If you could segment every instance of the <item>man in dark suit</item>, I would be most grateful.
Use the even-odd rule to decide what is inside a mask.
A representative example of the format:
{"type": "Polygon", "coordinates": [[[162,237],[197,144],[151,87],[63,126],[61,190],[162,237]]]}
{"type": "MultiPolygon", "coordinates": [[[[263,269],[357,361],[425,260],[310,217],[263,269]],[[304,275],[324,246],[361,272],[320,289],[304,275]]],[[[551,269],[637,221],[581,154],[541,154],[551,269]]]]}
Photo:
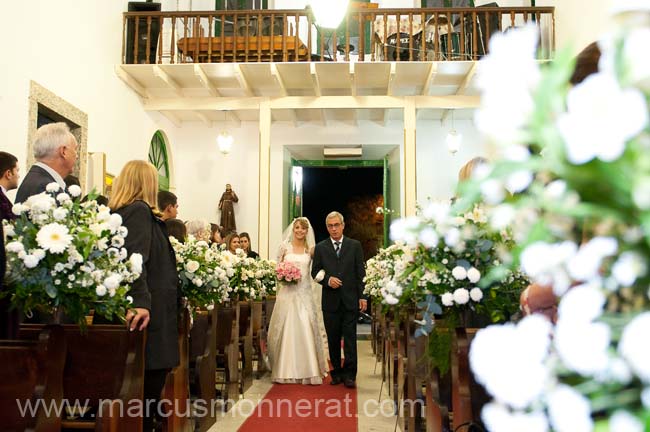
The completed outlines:
{"type": "Polygon", "coordinates": [[[66,189],[65,177],[72,173],[77,157],[77,151],[78,145],[67,124],[60,122],[47,124],[39,128],[35,135],[33,147],[34,157],[37,161],[30,169],[17,191],[15,202],[20,203],[25,201],[31,196],[44,192],[48,183],[57,182],[62,190],[66,189]]]}
{"type": "Polygon", "coordinates": [[[366,311],[368,301],[363,297],[365,273],[363,251],[359,241],[343,236],[345,224],[343,216],[337,212],[331,212],[326,219],[326,224],[330,237],[315,246],[311,276],[322,285],[322,307],[325,328],[328,340],[330,360],[332,364],[331,384],[336,385],[342,382],[349,388],[354,388],[357,370],[357,340],[356,327],[359,310],[366,311]],[[344,363],[341,367],[341,338],[344,343],[344,363]]]}
{"type": "Polygon", "coordinates": [[[17,188],[18,182],[20,178],[19,169],[17,162],[17,158],[13,155],[9,153],[0,151],[0,219],[11,221],[16,218],[12,211],[13,205],[7,196],[7,192],[17,188]]]}

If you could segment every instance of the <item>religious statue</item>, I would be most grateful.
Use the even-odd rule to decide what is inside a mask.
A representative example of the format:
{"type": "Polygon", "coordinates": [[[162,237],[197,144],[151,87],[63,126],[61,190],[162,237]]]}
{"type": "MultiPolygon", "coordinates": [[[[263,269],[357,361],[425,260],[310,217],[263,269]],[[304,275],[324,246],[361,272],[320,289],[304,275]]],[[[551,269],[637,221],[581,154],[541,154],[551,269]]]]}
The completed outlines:
{"type": "Polygon", "coordinates": [[[221,212],[221,220],[220,224],[225,232],[228,233],[232,231],[236,231],[236,224],[234,211],[234,207],[233,203],[238,202],[238,197],[232,189],[230,184],[226,184],[226,190],[222,195],[218,207],[221,212]]]}

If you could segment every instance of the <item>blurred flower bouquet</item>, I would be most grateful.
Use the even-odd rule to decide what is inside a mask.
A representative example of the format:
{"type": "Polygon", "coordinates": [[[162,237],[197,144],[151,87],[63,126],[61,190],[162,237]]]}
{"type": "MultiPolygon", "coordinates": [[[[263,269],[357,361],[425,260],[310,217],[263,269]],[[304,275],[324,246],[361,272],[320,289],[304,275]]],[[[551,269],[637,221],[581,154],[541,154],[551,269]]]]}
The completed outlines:
{"type": "Polygon", "coordinates": [[[110,213],[110,209],[91,200],[81,203],[79,197],[81,190],[78,186],[71,186],[68,192],[61,191],[57,183],[49,183],[46,192],[31,197],[24,203],[14,205],[13,211],[18,217],[14,222],[5,225],[8,287],[4,294],[10,296],[12,304],[29,315],[35,309],[49,312],[61,312],[75,322],[85,325],[85,316],[94,308],[94,313],[110,319],[115,315],[120,318],[124,318],[131,299],[127,296],[130,283],[138,278],[142,270],[142,256],[134,253],[127,261],[127,252],[123,246],[127,232],[119,215],[110,213]]]}
{"type": "Polygon", "coordinates": [[[206,241],[198,241],[191,234],[184,243],[181,243],[173,237],[169,237],[176,254],[177,270],[179,275],[181,292],[183,296],[187,298],[192,309],[201,308],[210,308],[228,298],[229,280],[226,269],[218,265],[220,261],[220,252],[215,248],[211,248],[206,241]]]}
{"type": "Polygon", "coordinates": [[[277,264],[276,271],[277,280],[286,284],[295,284],[300,280],[302,276],[300,268],[293,263],[288,261],[284,261],[277,264]]]}
{"type": "Polygon", "coordinates": [[[574,67],[570,52],[559,53],[554,62],[542,70],[534,58],[537,34],[530,28],[492,39],[490,53],[480,71],[480,86],[485,89],[476,124],[496,146],[498,159],[491,167],[476,173],[474,181],[466,184],[458,207],[467,208],[481,198],[494,206],[489,212],[490,225],[496,230],[513,225],[516,247],[502,252],[501,259],[514,269],[520,267],[537,283],[551,285],[561,300],[556,328],[538,316],[528,317],[517,325],[493,326],[476,334],[469,357],[477,379],[496,399],[483,409],[483,418],[490,431],[533,430],[537,431],[648,430],[650,423],[650,352],[646,338],[650,331],[649,265],[650,257],[650,144],[648,104],[650,93],[650,62],[637,50],[650,44],[650,28],[637,25],[650,23],[648,11],[643,14],[630,14],[633,20],[599,43],[601,50],[600,71],[571,89],[567,81],[574,67]],[[487,120],[501,117],[501,128],[487,120]]]}
{"type": "Polygon", "coordinates": [[[397,243],[386,248],[380,249],[374,257],[367,260],[366,265],[366,275],[364,279],[365,287],[364,294],[370,297],[374,303],[383,303],[387,305],[393,305],[398,303],[401,293],[401,289],[396,277],[401,275],[405,268],[407,263],[413,260],[411,248],[402,243],[397,243]]]}

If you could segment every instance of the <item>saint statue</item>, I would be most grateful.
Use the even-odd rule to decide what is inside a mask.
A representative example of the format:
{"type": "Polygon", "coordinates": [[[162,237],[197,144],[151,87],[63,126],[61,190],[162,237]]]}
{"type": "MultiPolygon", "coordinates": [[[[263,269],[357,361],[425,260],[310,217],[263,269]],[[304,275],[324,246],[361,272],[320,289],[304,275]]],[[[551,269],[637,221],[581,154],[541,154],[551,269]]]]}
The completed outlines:
{"type": "Polygon", "coordinates": [[[221,220],[220,224],[225,232],[228,233],[232,231],[236,231],[236,224],[234,211],[234,207],[233,203],[238,202],[238,197],[232,189],[230,184],[226,184],[226,190],[222,195],[218,207],[221,212],[221,220]]]}

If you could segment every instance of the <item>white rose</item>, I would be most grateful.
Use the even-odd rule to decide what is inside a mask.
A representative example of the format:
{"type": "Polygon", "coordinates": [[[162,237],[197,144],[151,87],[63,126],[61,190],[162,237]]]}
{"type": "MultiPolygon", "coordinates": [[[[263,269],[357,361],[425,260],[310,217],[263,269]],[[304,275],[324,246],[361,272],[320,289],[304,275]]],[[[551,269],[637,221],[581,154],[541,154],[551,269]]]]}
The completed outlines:
{"type": "Polygon", "coordinates": [[[23,260],[25,267],[29,268],[33,268],[37,266],[39,261],[38,258],[31,254],[28,254],[23,257],[23,260]]]}
{"type": "Polygon", "coordinates": [[[198,287],[201,287],[203,284],[203,280],[199,278],[195,278],[193,281],[194,285],[198,287]]]}
{"type": "Polygon", "coordinates": [[[192,273],[196,272],[199,268],[199,266],[200,266],[198,262],[193,260],[191,260],[186,263],[185,268],[188,272],[192,273]]]}
{"type": "Polygon", "coordinates": [[[72,185],[68,187],[69,194],[70,193],[73,197],[77,197],[81,194],[81,190],[80,186],[76,185],[72,185]]]}
{"type": "Polygon", "coordinates": [[[56,182],[52,182],[46,185],[46,191],[52,193],[59,191],[60,187],[58,183],[56,182]]]}
{"type": "Polygon", "coordinates": [[[456,303],[461,305],[466,304],[469,300],[469,293],[467,289],[463,288],[457,288],[453,293],[453,298],[456,303]]]}
{"type": "Polygon", "coordinates": [[[129,260],[130,268],[131,266],[131,271],[135,273],[142,273],[142,267],[143,259],[140,253],[135,253],[130,256],[129,260]]]}
{"type": "Polygon", "coordinates": [[[475,287],[470,290],[469,294],[472,301],[477,302],[481,301],[483,297],[483,292],[480,288],[476,287],[475,287]]]}
{"type": "Polygon", "coordinates": [[[96,294],[101,297],[105,295],[107,292],[107,290],[105,286],[100,284],[100,285],[97,286],[95,290],[96,294]]]}
{"type": "Polygon", "coordinates": [[[462,280],[466,278],[467,276],[467,272],[465,268],[460,266],[456,266],[452,271],[452,273],[453,277],[457,280],[462,280]]]}
{"type": "Polygon", "coordinates": [[[122,224],[122,219],[120,215],[116,213],[112,213],[114,214],[111,214],[109,220],[108,219],[108,224],[111,230],[111,232],[113,232],[119,228],[122,224]]]}
{"type": "Polygon", "coordinates": [[[24,251],[24,247],[22,243],[17,241],[12,241],[6,245],[6,250],[13,253],[20,253],[18,252],[24,251]]]}
{"type": "Polygon", "coordinates": [[[476,268],[472,267],[467,272],[467,277],[471,283],[475,283],[479,281],[481,277],[481,273],[476,268]]]}
{"type": "Polygon", "coordinates": [[[441,295],[441,301],[443,305],[448,307],[453,306],[454,302],[453,303],[454,298],[453,294],[449,293],[451,292],[447,292],[441,295]]]}
{"type": "Polygon", "coordinates": [[[106,278],[105,279],[103,284],[106,288],[111,289],[116,289],[119,285],[121,281],[119,276],[115,274],[112,274],[106,278]]]}

